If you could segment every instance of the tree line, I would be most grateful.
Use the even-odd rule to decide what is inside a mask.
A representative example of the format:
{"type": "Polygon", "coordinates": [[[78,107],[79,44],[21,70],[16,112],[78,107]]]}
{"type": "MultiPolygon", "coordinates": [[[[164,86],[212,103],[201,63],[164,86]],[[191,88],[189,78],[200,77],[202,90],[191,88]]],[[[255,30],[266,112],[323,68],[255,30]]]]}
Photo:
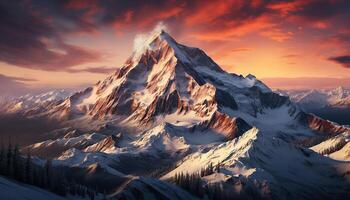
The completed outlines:
{"type": "Polygon", "coordinates": [[[194,195],[201,198],[212,200],[221,200],[244,199],[262,199],[251,187],[247,186],[242,193],[238,194],[232,191],[234,188],[225,188],[223,183],[205,183],[202,179],[203,177],[208,176],[215,173],[220,173],[221,169],[221,164],[219,163],[215,166],[211,163],[207,166],[202,168],[197,172],[191,174],[187,173],[180,172],[175,174],[172,181],[178,186],[184,189],[194,195]]]}
{"type": "Polygon", "coordinates": [[[333,146],[332,146],[321,151],[319,153],[323,155],[327,155],[333,153],[342,149],[347,143],[346,139],[345,138],[341,138],[341,140],[333,146]]]}
{"type": "Polygon", "coordinates": [[[38,164],[34,162],[29,152],[25,155],[22,155],[19,149],[19,145],[12,145],[10,139],[6,148],[2,141],[0,149],[0,175],[10,179],[13,179],[19,182],[24,183],[38,187],[49,191],[57,194],[61,196],[65,196],[69,195],[78,196],[85,198],[89,198],[92,200],[94,200],[97,193],[93,188],[74,182],[74,180],[67,178],[65,170],[61,167],[56,167],[52,165],[52,159],[45,160],[43,164],[38,164]]]}
{"type": "Polygon", "coordinates": [[[220,171],[220,164],[216,164],[215,168],[211,162],[209,165],[200,169],[200,171],[192,174],[180,172],[181,173],[176,173],[173,179],[174,183],[184,189],[197,196],[202,198],[206,196],[208,199],[217,200],[228,199],[225,194],[226,194],[221,184],[215,183],[217,184],[208,184],[204,185],[202,179],[202,177],[208,176],[215,173],[219,173],[220,171]]]}

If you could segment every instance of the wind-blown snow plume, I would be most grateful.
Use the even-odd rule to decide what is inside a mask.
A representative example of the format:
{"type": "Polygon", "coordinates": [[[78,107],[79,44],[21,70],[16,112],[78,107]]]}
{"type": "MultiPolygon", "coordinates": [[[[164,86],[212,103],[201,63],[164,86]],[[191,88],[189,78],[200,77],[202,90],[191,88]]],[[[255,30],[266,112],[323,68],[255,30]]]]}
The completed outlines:
{"type": "Polygon", "coordinates": [[[157,35],[161,33],[161,31],[167,31],[168,33],[168,29],[167,27],[163,22],[159,22],[154,28],[153,30],[147,33],[145,33],[137,34],[134,39],[133,50],[136,55],[138,53],[136,52],[141,52],[147,48],[148,46],[149,45],[145,45],[150,42],[149,40],[154,37],[151,36],[153,35],[157,35]]]}

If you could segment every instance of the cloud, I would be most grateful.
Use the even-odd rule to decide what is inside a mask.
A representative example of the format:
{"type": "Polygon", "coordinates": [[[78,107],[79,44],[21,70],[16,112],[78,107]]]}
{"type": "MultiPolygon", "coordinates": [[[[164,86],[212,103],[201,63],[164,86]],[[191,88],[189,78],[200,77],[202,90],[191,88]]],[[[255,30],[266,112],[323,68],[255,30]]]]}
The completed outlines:
{"type": "Polygon", "coordinates": [[[321,1],[317,0],[296,0],[292,1],[280,1],[267,6],[272,10],[278,11],[282,15],[288,17],[286,18],[292,17],[289,19],[298,19],[310,22],[318,22],[321,20],[327,20],[338,15],[347,14],[350,7],[350,2],[341,0],[325,0],[321,1]]]}
{"type": "Polygon", "coordinates": [[[282,58],[296,58],[301,56],[297,54],[286,54],[288,55],[283,55],[282,58]]]}
{"type": "MultiPolygon", "coordinates": [[[[105,30],[106,27],[122,33],[147,32],[153,28],[159,21],[163,21],[176,36],[180,35],[196,42],[204,42],[221,41],[221,44],[237,40],[245,36],[257,35],[277,41],[283,42],[297,38],[298,31],[297,27],[302,26],[312,29],[321,29],[335,41],[343,41],[349,44],[348,33],[333,33],[343,28],[349,28],[349,23],[345,20],[349,18],[350,1],[332,0],[317,1],[313,0],[295,0],[291,1],[259,0],[250,1],[236,0],[210,1],[212,0],[192,1],[158,0],[138,0],[128,1],[68,0],[64,1],[56,0],[49,1],[31,0],[20,0],[16,1],[0,1],[0,61],[26,68],[53,71],[74,71],[75,66],[88,63],[101,61],[103,57],[100,52],[67,43],[65,39],[69,36],[82,33],[90,34],[105,30]],[[331,22],[334,18],[339,19],[335,23],[331,22]]],[[[143,43],[144,37],[140,34],[135,41],[136,48],[143,43]]]]}
{"type": "Polygon", "coordinates": [[[327,43],[332,43],[338,45],[342,45],[347,46],[347,49],[350,48],[350,27],[338,31],[330,36],[326,37],[325,39],[327,43]]]}
{"type": "Polygon", "coordinates": [[[293,37],[294,34],[291,32],[290,31],[286,32],[285,32],[280,29],[269,29],[271,30],[266,30],[260,33],[261,35],[276,41],[281,42],[285,41],[293,37]]]}
{"type": "Polygon", "coordinates": [[[6,95],[13,96],[22,95],[28,92],[29,89],[26,83],[27,82],[37,81],[34,79],[18,77],[13,77],[0,74],[0,83],[1,87],[0,88],[0,92],[1,96],[8,96],[6,95]]]}
{"type": "Polygon", "coordinates": [[[328,58],[328,60],[335,62],[342,65],[343,67],[350,68],[350,55],[344,55],[340,56],[332,57],[328,58]]]}
{"type": "Polygon", "coordinates": [[[235,48],[230,51],[232,52],[239,52],[250,51],[254,50],[251,48],[235,48]]]}
{"type": "Polygon", "coordinates": [[[118,68],[114,67],[100,66],[102,67],[89,67],[82,69],[69,69],[68,72],[73,73],[78,73],[85,72],[94,73],[107,74],[118,70],[118,68]]]}
{"type": "Polygon", "coordinates": [[[55,22],[58,19],[46,14],[48,8],[43,7],[39,10],[43,12],[38,12],[33,5],[27,3],[29,1],[0,1],[0,60],[7,63],[18,66],[33,69],[38,69],[50,71],[63,71],[73,66],[93,61],[99,60],[101,56],[99,53],[77,46],[65,43],[62,37],[65,31],[74,31],[73,29],[55,22]]]}
{"type": "Polygon", "coordinates": [[[229,40],[235,37],[243,36],[253,32],[258,32],[258,31],[273,27],[276,25],[273,21],[272,15],[268,11],[266,7],[267,3],[263,1],[259,4],[257,4],[252,1],[207,1],[204,3],[198,3],[195,8],[195,9],[188,11],[188,16],[185,17],[185,24],[196,27],[196,29],[192,35],[198,39],[205,40],[229,40]]]}

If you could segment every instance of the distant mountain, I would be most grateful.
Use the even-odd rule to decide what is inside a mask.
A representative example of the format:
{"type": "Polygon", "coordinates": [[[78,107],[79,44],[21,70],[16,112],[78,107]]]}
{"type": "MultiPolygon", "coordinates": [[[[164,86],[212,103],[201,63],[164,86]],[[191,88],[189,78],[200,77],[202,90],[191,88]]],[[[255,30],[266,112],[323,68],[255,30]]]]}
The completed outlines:
{"type": "Polygon", "coordinates": [[[349,108],[350,106],[350,89],[347,89],[342,87],[338,87],[333,89],[315,90],[317,89],[307,90],[294,91],[278,90],[276,91],[291,98],[291,100],[307,108],[333,107],[334,108],[349,108]]]}
{"type": "Polygon", "coordinates": [[[4,97],[0,98],[0,112],[11,113],[22,113],[29,112],[32,110],[36,110],[40,111],[46,107],[49,106],[53,106],[50,104],[54,104],[61,100],[62,100],[72,94],[72,93],[65,90],[55,90],[51,91],[35,95],[28,94],[26,95],[15,98],[16,97],[4,97]]]}
{"type": "Polygon", "coordinates": [[[323,118],[342,124],[346,125],[350,125],[350,90],[342,87],[338,87],[333,89],[317,90],[313,89],[313,90],[288,91],[284,90],[277,90],[276,92],[286,96],[289,96],[293,102],[294,102],[304,109],[305,111],[313,113],[323,118]]]}
{"type": "MultiPolygon", "coordinates": [[[[98,184],[115,191],[108,196],[121,199],[195,199],[199,198],[220,199],[231,197],[246,199],[335,199],[350,196],[349,186],[350,163],[343,156],[328,157],[311,148],[349,131],[348,127],[339,125],[303,111],[287,97],[274,92],[253,75],[243,76],[225,72],[208,56],[202,50],[180,44],[164,31],[156,31],[148,37],[119,70],[92,86],[61,99],[47,103],[34,104],[34,109],[26,108],[23,113],[26,117],[51,119],[65,127],[46,133],[52,139],[29,145],[21,149],[46,158],[53,158],[53,164],[77,170],[71,176],[92,185],[98,184]],[[192,191],[191,195],[183,190],[192,191]]],[[[328,144],[322,147],[328,148],[328,144]]]]}

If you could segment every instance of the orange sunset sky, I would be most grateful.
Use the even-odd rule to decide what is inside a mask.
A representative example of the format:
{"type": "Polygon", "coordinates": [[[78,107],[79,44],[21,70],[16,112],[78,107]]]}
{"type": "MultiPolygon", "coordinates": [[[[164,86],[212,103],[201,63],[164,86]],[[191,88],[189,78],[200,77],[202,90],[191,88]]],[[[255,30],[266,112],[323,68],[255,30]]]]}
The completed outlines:
{"type": "Polygon", "coordinates": [[[342,0],[298,0],[288,1],[238,0],[216,1],[176,1],[172,0],[154,1],[139,0],[129,1],[81,1],[77,0],[65,1],[54,0],[50,1],[25,0],[21,1],[0,1],[0,92],[4,94],[15,95],[46,90],[54,88],[68,88],[75,89],[90,85],[103,78],[121,65],[133,51],[133,41],[136,35],[150,32],[157,24],[162,23],[167,27],[167,31],[180,43],[201,48],[223,68],[230,72],[246,75],[250,73],[261,79],[271,87],[286,89],[325,88],[340,86],[350,87],[350,1],[342,0]]]}

